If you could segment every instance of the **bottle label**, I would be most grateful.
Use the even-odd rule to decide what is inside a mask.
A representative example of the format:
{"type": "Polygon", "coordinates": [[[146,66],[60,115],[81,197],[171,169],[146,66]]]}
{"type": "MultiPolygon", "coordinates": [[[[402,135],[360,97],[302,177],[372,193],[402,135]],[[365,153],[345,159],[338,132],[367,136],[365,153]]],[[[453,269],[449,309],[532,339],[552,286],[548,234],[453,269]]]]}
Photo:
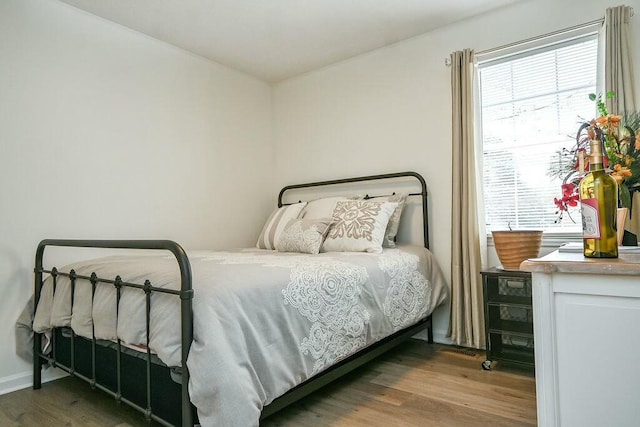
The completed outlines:
{"type": "Polygon", "coordinates": [[[583,238],[592,238],[599,239],[601,236],[600,232],[599,215],[598,200],[595,198],[581,199],[581,208],[583,232],[583,238]]]}

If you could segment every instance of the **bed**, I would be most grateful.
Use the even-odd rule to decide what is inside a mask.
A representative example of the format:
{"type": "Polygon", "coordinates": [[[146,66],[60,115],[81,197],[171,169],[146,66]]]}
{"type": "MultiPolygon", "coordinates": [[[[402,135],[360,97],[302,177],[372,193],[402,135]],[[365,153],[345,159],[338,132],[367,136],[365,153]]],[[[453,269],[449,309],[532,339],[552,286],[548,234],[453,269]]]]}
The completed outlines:
{"type": "Polygon", "coordinates": [[[34,388],[41,388],[41,368],[48,363],[84,380],[163,425],[228,425],[250,426],[370,360],[426,328],[429,341],[433,340],[431,312],[448,296],[442,274],[428,248],[427,194],[425,180],[415,171],[284,186],[278,196],[278,205],[264,226],[256,248],[227,251],[186,251],[173,241],[112,241],[42,240],[35,253],[34,388]],[[62,268],[43,268],[44,249],[53,246],[145,250],[139,254],[114,255],[78,262],[62,268]],[[401,216],[412,201],[420,209],[422,245],[395,245],[401,216]],[[341,189],[342,194],[287,202],[287,194],[319,189],[341,189]],[[413,180],[419,191],[402,193],[394,191],[395,186],[405,185],[413,180]],[[361,184],[367,194],[358,194],[353,187],[361,184]],[[375,186],[383,193],[369,193],[375,186]]]}

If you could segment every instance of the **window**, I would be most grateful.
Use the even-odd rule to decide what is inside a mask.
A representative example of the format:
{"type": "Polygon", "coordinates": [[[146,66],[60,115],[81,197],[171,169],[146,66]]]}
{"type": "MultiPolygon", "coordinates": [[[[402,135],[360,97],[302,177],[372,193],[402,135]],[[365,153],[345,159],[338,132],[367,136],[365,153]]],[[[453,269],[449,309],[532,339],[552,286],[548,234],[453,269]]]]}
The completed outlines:
{"type": "Polygon", "coordinates": [[[483,188],[487,231],[505,229],[509,226],[520,229],[541,229],[547,232],[568,233],[581,232],[580,214],[578,208],[564,215],[562,221],[557,221],[558,216],[553,197],[560,197],[562,180],[550,178],[549,172],[554,162],[558,163],[558,150],[571,148],[580,123],[595,116],[595,106],[587,95],[596,92],[597,58],[597,34],[589,35],[479,63],[479,84],[481,136],[483,156],[483,188]]]}

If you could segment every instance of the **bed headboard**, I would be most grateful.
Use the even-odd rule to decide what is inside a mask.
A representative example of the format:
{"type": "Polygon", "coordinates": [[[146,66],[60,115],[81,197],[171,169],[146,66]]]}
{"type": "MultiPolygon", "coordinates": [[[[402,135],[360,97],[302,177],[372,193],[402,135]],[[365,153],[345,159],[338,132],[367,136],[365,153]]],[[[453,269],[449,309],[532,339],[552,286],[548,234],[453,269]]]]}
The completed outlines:
{"type": "MultiPolygon", "coordinates": [[[[366,193],[365,198],[370,198],[388,196],[394,193],[394,184],[399,185],[397,183],[417,180],[420,190],[419,192],[409,192],[409,196],[419,196],[421,199],[422,215],[423,243],[425,248],[429,248],[428,216],[427,203],[427,190],[424,178],[419,174],[415,172],[400,172],[398,173],[384,174],[340,179],[307,183],[300,184],[288,185],[282,188],[278,196],[278,207],[285,205],[292,204],[283,202],[284,197],[286,192],[298,190],[322,187],[330,187],[349,186],[352,190],[352,184],[356,183],[371,184],[375,182],[385,181],[378,186],[368,185],[366,189],[374,191],[381,191],[380,195],[376,193],[372,194],[366,193]]],[[[360,187],[356,189],[362,190],[360,187]]]]}

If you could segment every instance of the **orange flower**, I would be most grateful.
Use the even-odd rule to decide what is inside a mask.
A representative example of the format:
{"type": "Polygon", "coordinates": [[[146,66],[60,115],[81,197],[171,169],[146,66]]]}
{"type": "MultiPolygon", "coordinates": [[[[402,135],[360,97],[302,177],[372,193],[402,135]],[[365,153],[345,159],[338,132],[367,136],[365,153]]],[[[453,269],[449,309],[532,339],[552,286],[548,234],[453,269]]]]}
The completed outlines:
{"type": "Polygon", "coordinates": [[[620,164],[616,164],[615,166],[614,164],[614,171],[619,173],[624,176],[632,176],[632,174],[630,170],[626,167],[621,166],[620,164]]]}
{"type": "Polygon", "coordinates": [[[636,150],[640,150],[640,133],[639,131],[636,135],[635,148],[636,150]]]}
{"type": "Polygon", "coordinates": [[[625,178],[630,177],[633,175],[631,171],[628,167],[624,167],[619,164],[614,165],[614,170],[611,175],[616,181],[619,185],[623,182],[625,178]]]}
{"type": "Polygon", "coordinates": [[[601,116],[595,119],[595,121],[600,128],[610,127],[617,128],[619,125],[621,121],[622,117],[618,115],[607,115],[605,116],[601,116]]]}

